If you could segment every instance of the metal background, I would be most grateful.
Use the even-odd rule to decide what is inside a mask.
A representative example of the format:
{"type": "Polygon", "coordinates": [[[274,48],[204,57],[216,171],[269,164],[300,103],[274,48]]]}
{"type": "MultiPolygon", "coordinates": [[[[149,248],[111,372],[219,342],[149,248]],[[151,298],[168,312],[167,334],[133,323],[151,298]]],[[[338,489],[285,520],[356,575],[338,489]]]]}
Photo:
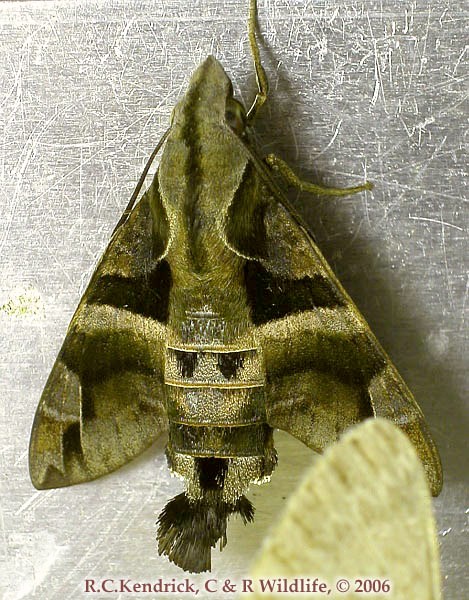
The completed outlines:
{"type": "MultiPolygon", "coordinates": [[[[242,99],[249,105],[256,87],[246,33],[246,2],[240,0],[94,1],[0,2],[0,116],[3,130],[0,144],[0,254],[1,258],[0,473],[0,595],[4,600],[80,598],[85,577],[124,577],[139,581],[185,576],[155,552],[155,518],[167,500],[182,489],[181,483],[169,477],[162,452],[164,442],[121,470],[96,482],[68,489],[38,492],[33,489],[27,473],[27,447],[34,410],[76,304],[149,154],[168,123],[172,107],[183,92],[193,70],[209,52],[220,58],[242,99]]],[[[259,146],[286,158],[303,177],[330,184],[352,186],[368,178],[376,184],[374,192],[336,200],[297,195],[291,197],[310,225],[324,253],[402,373],[423,408],[442,454],[446,480],[442,494],[435,502],[447,600],[469,597],[467,566],[467,399],[466,275],[465,142],[467,75],[467,5],[462,0],[360,1],[259,0],[264,62],[271,81],[271,96],[258,122],[259,146]]],[[[250,495],[258,509],[255,524],[245,528],[238,520],[230,525],[228,546],[222,554],[214,552],[214,577],[235,579],[245,574],[257,548],[312,458],[312,453],[287,435],[277,436],[280,464],[270,485],[255,487],[250,495]]]]}

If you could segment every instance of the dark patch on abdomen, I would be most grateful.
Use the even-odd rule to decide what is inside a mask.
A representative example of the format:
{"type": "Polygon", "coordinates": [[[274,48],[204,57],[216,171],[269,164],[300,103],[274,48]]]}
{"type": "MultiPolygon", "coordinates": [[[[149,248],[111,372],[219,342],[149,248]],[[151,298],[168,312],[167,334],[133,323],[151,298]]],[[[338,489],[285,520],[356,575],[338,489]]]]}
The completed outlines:
{"type": "Polygon", "coordinates": [[[176,358],[178,369],[182,377],[187,378],[192,378],[197,364],[197,352],[192,352],[181,350],[174,349],[174,351],[176,358]]]}
{"type": "Polygon", "coordinates": [[[214,457],[204,458],[197,457],[195,460],[195,465],[199,478],[200,485],[203,490],[223,489],[225,479],[228,469],[228,460],[214,457]]]}
{"type": "Polygon", "coordinates": [[[260,264],[254,261],[247,261],[244,272],[248,300],[251,310],[252,321],[257,326],[289,315],[322,307],[334,307],[343,305],[343,301],[340,295],[331,285],[329,281],[320,275],[298,279],[279,278],[273,275],[260,264]]]}
{"type": "Polygon", "coordinates": [[[217,362],[219,370],[227,380],[229,380],[236,376],[238,369],[242,368],[244,363],[244,355],[240,352],[230,352],[228,353],[222,353],[218,354],[217,362]]]}
{"type": "Polygon", "coordinates": [[[264,456],[266,447],[272,435],[272,430],[267,424],[263,423],[241,426],[195,426],[175,423],[170,421],[169,426],[169,438],[171,447],[173,451],[193,456],[223,458],[255,456],[264,456]]]}

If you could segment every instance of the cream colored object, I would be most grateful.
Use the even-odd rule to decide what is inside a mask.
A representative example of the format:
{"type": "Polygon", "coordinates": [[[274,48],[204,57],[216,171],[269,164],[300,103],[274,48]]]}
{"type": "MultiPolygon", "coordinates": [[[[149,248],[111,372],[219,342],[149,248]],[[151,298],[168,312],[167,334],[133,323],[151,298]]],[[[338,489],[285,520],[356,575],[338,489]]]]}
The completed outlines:
{"type": "MultiPolygon", "coordinates": [[[[280,522],[266,541],[252,569],[254,590],[266,576],[271,581],[287,577],[290,584],[297,578],[311,585],[315,578],[326,583],[331,590],[327,598],[376,598],[398,600],[441,600],[438,547],[429,491],[423,468],[409,440],[398,428],[388,421],[371,419],[346,433],[340,442],[329,448],[308,473],[300,488],[294,493],[280,522]],[[358,580],[388,580],[391,588],[390,592],[378,594],[353,591],[359,586],[358,580]],[[337,582],[346,579],[350,586],[349,592],[337,592],[337,585],[345,590],[347,584],[337,582]]],[[[272,593],[257,593],[241,598],[314,598],[327,597],[317,592],[306,595],[285,592],[276,596],[272,593]]],[[[375,583],[375,590],[382,584],[386,590],[387,584],[375,583]]]]}

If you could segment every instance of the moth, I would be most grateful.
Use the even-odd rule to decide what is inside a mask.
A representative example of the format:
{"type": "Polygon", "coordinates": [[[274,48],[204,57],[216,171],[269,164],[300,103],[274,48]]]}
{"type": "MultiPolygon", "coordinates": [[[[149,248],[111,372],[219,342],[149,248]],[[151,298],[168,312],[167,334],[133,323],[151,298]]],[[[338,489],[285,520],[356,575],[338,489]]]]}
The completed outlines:
{"type": "Polygon", "coordinates": [[[185,480],[186,491],[172,499],[160,514],[157,533],[159,552],[187,571],[198,572],[211,569],[211,547],[226,545],[227,519],[238,513],[245,523],[253,519],[254,508],[245,495],[251,483],[267,482],[277,463],[272,430],[282,428],[319,453],[336,440],[347,427],[372,415],[392,419],[412,440],[425,467],[433,494],[438,494],[443,481],[438,453],[414,398],[320,252],[304,224],[285,198],[280,181],[319,194],[342,195],[370,189],[370,183],[342,190],[322,188],[302,181],[275,155],[260,159],[252,140],[252,126],[269,90],[256,39],[257,1],[251,0],[248,32],[258,83],[257,95],[248,111],[233,95],[232,84],[219,62],[210,55],[193,74],[187,92],[174,108],[169,128],[156,148],[78,306],[39,403],[32,430],[29,455],[31,480],[37,489],[66,486],[94,479],[121,467],[152,444],[164,431],[169,430],[166,452],[169,469],[185,480]],[[159,167],[149,188],[136,202],[152,158],[164,146],[159,167]]]}

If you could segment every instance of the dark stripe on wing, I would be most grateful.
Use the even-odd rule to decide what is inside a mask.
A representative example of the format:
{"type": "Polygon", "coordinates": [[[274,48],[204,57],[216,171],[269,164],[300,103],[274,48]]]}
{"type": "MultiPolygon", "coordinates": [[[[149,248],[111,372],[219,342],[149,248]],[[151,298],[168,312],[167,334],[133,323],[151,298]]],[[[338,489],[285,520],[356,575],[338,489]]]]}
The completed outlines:
{"type": "Polygon", "coordinates": [[[91,329],[87,332],[74,332],[62,349],[60,358],[69,370],[78,375],[82,385],[92,385],[96,382],[101,384],[108,379],[114,377],[119,373],[128,371],[151,376],[155,376],[155,365],[148,345],[136,339],[132,331],[114,331],[110,329],[91,329]]]}
{"type": "Polygon", "coordinates": [[[251,310],[251,316],[254,324],[259,325],[294,314],[320,307],[333,307],[345,305],[343,298],[332,286],[329,280],[320,275],[298,279],[279,278],[273,275],[259,263],[254,261],[248,261],[245,266],[245,280],[248,299],[251,310]]]}
{"type": "Polygon", "coordinates": [[[384,356],[378,352],[375,344],[365,333],[351,332],[326,333],[307,331],[298,333],[295,343],[296,351],[292,349],[288,354],[288,360],[280,362],[267,368],[268,381],[276,380],[288,375],[310,371],[329,373],[344,383],[367,387],[372,379],[385,367],[386,363],[384,356]],[[304,336],[304,344],[300,341],[304,336]]]}
{"type": "Polygon", "coordinates": [[[169,298],[172,278],[169,264],[163,260],[150,272],[146,276],[126,278],[115,275],[104,275],[99,278],[94,288],[90,290],[86,296],[87,304],[104,304],[127,310],[133,313],[154,319],[162,323],[166,323],[168,318],[169,298]]]}
{"type": "Polygon", "coordinates": [[[64,457],[66,458],[73,454],[82,455],[81,440],[81,427],[80,423],[73,423],[68,425],[63,434],[62,442],[63,448],[64,457]]]}

